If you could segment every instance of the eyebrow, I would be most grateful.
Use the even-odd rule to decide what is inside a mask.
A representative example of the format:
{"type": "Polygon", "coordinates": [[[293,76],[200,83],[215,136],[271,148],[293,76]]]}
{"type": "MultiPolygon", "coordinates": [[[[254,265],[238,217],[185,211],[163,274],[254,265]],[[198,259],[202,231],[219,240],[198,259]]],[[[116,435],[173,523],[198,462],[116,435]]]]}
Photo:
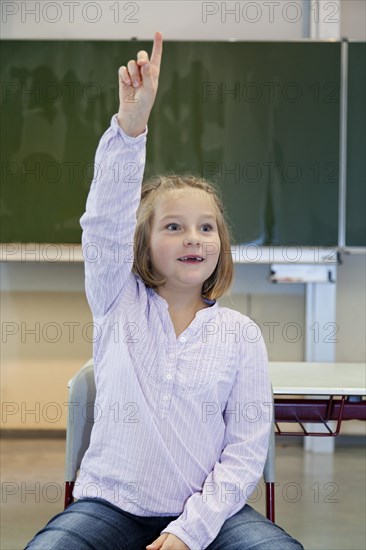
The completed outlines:
{"type": "MultiPolygon", "coordinates": [[[[160,219],[160,222],[163,222],[164,220],[173,218],[176,219],[183,219],[184,217],[184,216],[176,214],[169,214],[160,219]]],[[[202,214],[199,219],[211,219],[215,221],[216,221],[216,217],[211,214],[202,214]]]]}

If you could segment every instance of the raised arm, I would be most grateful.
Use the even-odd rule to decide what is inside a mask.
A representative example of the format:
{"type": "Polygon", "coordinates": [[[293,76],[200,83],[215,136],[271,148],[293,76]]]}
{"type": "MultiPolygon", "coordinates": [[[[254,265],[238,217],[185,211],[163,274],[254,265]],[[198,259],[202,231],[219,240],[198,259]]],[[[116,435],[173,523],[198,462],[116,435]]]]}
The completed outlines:
{"type": "Polygon", "coordinates": [[[85,264],[85,286],[87,298],[94,317],[101,318],[106,314],[123,288],[132,270],[133,256],[133,241],[136,224],[136,212],[141,198],[141,187],[145,165],[147,125],[150,113],[156,97],[162,52],[162,34],[155,33],[152,55],[150,61],[146,51],[138,51],[137,61],[131,60],[119,69],[119,98],[120,102],[118,114],[113,117],[110,128],[105,132],[100,141],[96,152],[94,176],[86,203],[86,211],[80,219],[82,230],[82,245],[85,264]]]}

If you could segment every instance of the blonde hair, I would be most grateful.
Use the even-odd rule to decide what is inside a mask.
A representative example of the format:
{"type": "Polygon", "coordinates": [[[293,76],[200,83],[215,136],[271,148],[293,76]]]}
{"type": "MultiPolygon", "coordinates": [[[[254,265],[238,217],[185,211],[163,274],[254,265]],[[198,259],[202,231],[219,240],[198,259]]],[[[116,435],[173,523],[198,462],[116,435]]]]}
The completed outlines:
{"type": "Polygon", "coordinates": [[[137,222],[134,237],[134,258],[132,271],[141,278],[147,287],[157,288],[166,282],[166,278],[156,278],[152,271],[149,255],[149,249],[153,216],[157,201],[172,191],[179,189],[193,188],[207,192],[213,201],[219,235],[221,243],[221,248],[216,268],[209,278],[202,284],[202,297],[212,300],[224,295],[232,285],[234,276],[234,270],[230,244],[231,240],[230,229],[219,193],[212,183],[203,178],[188,174],[183,175],[170,174],[154,176],[142,185],[141,200],[136,214],[137,222]]]}

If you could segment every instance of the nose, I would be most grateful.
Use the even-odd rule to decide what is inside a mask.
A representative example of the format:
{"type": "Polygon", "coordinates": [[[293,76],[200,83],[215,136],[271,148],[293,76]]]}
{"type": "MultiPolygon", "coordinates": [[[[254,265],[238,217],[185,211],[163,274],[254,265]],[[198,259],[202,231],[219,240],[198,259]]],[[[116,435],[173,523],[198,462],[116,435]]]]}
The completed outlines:
{"type": "Polygon", "coordinates": [[[185,246],[199,245],[200,243],[200,239],[197,235],[193,234],[188,237],[185,238],[184,241],[185,246]]]}

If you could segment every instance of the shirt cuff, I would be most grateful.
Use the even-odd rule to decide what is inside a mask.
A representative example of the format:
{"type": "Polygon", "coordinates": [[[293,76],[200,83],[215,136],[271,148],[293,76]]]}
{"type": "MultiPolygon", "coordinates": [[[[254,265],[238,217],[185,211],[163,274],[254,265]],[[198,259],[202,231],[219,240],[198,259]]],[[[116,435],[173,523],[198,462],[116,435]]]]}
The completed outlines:
{"type": "Polygon", "coordinates": [[[111,120],[111,126],[112,128],[115,132],[120,134],[125,142],[132,143],[143,141],[147,135],[148,131],[148,126],[146,125],[144,132],[139,135],[135,137],[130,136],[125,133],[118,123],[117,114],[114,114],[111,120]]]}
{"type": "MultiPolygon", "coordinates": [[[[160,535],[164,533],[170,533],[175,535],[181,540],[188,546],[190,550],[203,550],[207,546],[202,546],[190,536],[187,532],[177,525],[170,527],[168,526],[160,532],[160,535]]],[[[178,517],[177,520],[173,520],[176,522],[180,519],[178,517]]]]}

